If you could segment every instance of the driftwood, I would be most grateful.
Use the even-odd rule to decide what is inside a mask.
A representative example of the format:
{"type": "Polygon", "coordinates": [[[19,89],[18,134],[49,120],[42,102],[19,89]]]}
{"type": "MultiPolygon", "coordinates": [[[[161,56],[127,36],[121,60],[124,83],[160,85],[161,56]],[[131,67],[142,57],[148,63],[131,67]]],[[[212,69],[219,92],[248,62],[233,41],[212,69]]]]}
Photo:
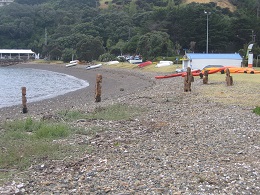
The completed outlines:
{"type": "Polygon", "coordinates": [[[189,66],[187,69],[187,73],[185,77],[184,78],[184,92],[188,92],[191,91],[191,82],[194,82],[194,78],[191,72],[191,68],[189,66]]]}
{"type": "Polygon", "coordinates": [[[227,86],[232,86],[233,84],[233,79],[231,75],[230,77],[230,72],[228,68],[226,70],[226,80],[227,86]]]}
{"type": "Polygon", "coordinates": [[[22,88],[22,111],[23,113],[27,113],[28,112],[27,108],[27,104],[26,91],[26,87],[22,87],[21,90],[22,88]]]}
{"type": "Polygon", "coordinates": [[[102,81],[102,75],[101,74],[97,74],[96,79],[96,89],[95,98],[95,102],[101,102],[101,89],[102,85],[101,87],[102,81]]]}
{"type": "Polygon", "coordinates": [[[208,84],[208,70],[206,70],[204,71],[203,80],[203,84],[208,84]]]}

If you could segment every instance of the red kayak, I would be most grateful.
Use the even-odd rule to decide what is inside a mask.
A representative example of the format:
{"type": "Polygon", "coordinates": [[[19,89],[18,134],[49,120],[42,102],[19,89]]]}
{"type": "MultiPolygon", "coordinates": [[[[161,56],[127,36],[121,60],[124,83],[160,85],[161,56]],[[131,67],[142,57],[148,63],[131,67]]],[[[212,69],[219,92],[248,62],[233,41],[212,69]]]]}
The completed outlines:
{"type": "MultiPolygon", "coordinates": [[[[199,70],[195,70],[191,71],[192,75],[195,76],[199,76],[201,73],[201,71],[199,70]]],[[[183,72],[181,76],[184,77],[187,75],[187,72],[183,72]]]]}
{"type": "Polygon", "coordinates": [[[147,61],[145,62],[144,62],[138,65],[139,68],[146,67],[144,66],[150,65],[153,63],[151,61],[147,61]]]}
{"type": "MultiPolygon", "coordinates": [[[[156,79],[161,79],[175,77],[182,76],[183,77],[188,73],[184,72],[180,72],[182,73],[177,73],[166,75],[159,76],[155,76],[156,79]]],[[[201,71],[199,70],[193,70],[192,73],[194,77],[195,75],[195,74],[200,74],[201,71]]],[[[200,76],[198,75],[196,75],[196,76],[200,76]]]]}
{"type": "Polygon", "coordinates": [[[183,73],[175,73],[173,74],[165,75],[159,76],[155,76],[156,79],[161,79],[175,77],[182,76],[183,73]]]}

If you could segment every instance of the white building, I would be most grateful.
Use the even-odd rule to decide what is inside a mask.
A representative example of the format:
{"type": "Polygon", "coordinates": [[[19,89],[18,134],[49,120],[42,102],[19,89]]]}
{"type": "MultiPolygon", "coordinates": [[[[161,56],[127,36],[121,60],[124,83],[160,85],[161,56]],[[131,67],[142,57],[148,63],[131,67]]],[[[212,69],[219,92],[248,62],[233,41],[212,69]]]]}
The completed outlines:
{"type": "Polygon", "coordinates": [[[219,67],[224,66],[230,66],[241,67],[242,65],[242,58],[238,53],[222,54],[208,53],[210,54],[198,53],[188,53],[183,57],[182,62],[182,69],[187,69],[187,67],[189,67],[193,69],[198,69],[202,70],[204,67],[209,66],[215,66],[219,67]]]}
{"type": "Polygon", "coordinates": [[[0,49],[0,59],[14,59],[12,58],[21,59],[30,59],[31,57],[35,58],[36,56],[36,55],[32,50],[26,49],[0,49]]]}
{"type": "Polygon", "coordinates": [[[13,0],[0,0],[0,6],[3,6],[8,5],[13,2],[15,1],[13,0]]]}

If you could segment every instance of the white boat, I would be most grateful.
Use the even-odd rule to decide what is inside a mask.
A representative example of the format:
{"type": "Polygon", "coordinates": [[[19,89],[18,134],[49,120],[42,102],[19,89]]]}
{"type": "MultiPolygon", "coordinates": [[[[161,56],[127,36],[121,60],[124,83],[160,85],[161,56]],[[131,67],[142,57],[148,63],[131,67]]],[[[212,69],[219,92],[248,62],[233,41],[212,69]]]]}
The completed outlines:
{"type": "Polygon", "coordinates": [[[98,68],[102,66],[102,64],[99,64],[95,65],[90,65],[86,66],[87,71],[88,70],[98,68]]]}
{"type": "Polygon", "coordinates": [[[106,63],[108,64],[106,65],[110,65],[117,64],[120,62],[118,61],[110,61],[106,63]]]}
{"type": "Polygon", "coordinates": [[[171,61],[161,61],[154,67],[161,67],[173,65],[173,62],[171,61]]]}
{"type": "Polygon", "coordinates": [[[70,63],[78,63],[80,61],[78,60],[73,60],[75,61],[70,61],[70,63]]]}
{"type": "Polygon", "coordinates": [[[142,63],[142,59],[136,59],[134,60],[129,60],[129,63],[134,64],[138,64],[142,63]]]}
{"type": "Polygon", "coordinates": [[[79,62],[79,60],[73,60],[75,61],[70,61],[70,63],[65,66],[67,67],[76,66],[79,62]]]}
{"type": "Polygon", "coordinates": [[[76,66],[78,63],[70,63],[65,66],[67,67],[76,66]]]}

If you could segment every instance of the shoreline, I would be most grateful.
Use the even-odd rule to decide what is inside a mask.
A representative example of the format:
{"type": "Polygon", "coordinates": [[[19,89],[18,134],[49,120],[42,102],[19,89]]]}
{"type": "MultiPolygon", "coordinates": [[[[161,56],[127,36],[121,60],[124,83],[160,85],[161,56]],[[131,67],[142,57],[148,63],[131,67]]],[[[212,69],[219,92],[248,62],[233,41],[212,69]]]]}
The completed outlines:
{"type": "Polygon", "coordinates": [[[17,67],[38,69],[45,70],[61,73],[73,76],[79,79],[86,80],[89,82],[89,86],[84,88],[61,95],[55,97],[34,102],[27,102],[28,113],[24,114],[22,112],[22,104],[13,106],[0,108],[0,121],[10,120],[17,119],[21,119],[29,117],[41,117],[42,115],[51,114],[59,110],[82,109],[86,109],[94,104],[102,104],[106,101],[114,100],[119,97],[128,95],[153,85],[153,80],[146,75],[150,74],[143,74],[139,72],[126,70],[119,70],[103,67],[96,69],[86,70],[84,65],[79,65],[72,67],[66,67],[65,64],[42,64],[26,63],[22,64],[12,65],[12,67],[17,67]],[[100,103],[95,103],[95,89],[96,75],[101,74],[103,78],[102,81],[102,93],[101,98],[102,98],[100,103]]]}

